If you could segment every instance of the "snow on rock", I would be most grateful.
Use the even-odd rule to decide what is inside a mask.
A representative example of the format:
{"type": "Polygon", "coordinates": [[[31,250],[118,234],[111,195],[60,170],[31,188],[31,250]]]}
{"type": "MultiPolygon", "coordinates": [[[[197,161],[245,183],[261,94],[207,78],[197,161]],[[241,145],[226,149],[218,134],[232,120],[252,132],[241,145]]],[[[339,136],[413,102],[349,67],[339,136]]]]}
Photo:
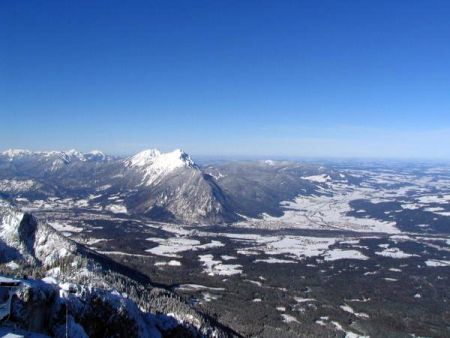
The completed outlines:
{"type": "Polygon", "coordinates": [[[101,151],[97,150],[93,150],[89,152],[84,154],[84,157],[89,160],[94,161],[102,161],[107,159],[107,156],[101,151]]]}
{"type": "Polygon", "coordinates": [[[81,161],[85,161],[86,160],[83,154],[77,150],[76,149],[72,149],[70,150],[62,152],[67,156],[67,157],[69,161],[70,161],[75,158],[81,161]]]}
{"type": "Polygon", "coordinates": [[[6,157],[8,157],[11,162],[15,157],[25,156],[33,153],[29,150],[21,149],[9,149],[7,150],[2,152],[1,154],[6,157]]]}
{"type": "Polygon", "coordinates": [[[197,167],[190,157],[190,156],[180,149],[166,153],[162,153],[156,149],[147,149],[129,158],[124,162],[126,167],[129,167],[141,169],[144,173],[144,179],[143,184],[150,185],[155,182],[161,177],[177,169],[190,167],[192,168],[197,167]]]}
{"type": "MultiPolygon", "coordinates": [[[[50,322],[35,317],[36,311],[28,311],[38,308],[43,318],[58,318],[58,314],[63,313],[61,306],[68,305],[69,333],[70,337],[99,336],[97,330],[106,336],[118,336],[157,337],[164,336],[164,330],[158,325],[167,321],[169,313],[173,313],[176,320],[171,321],[170,328],[183,327],[186,332],[194,332],[201,336],[225,337],[224,332],[211,323],[199,312],[184,302],[174,294],[166,290],[148,287],[114,270],[108,264],[86,255],[87,249],[66,238],[48,224],[40,222],[30,214],[21,212],[4,201],[0,199],[0,244],[20,256],[8,261],[35,265],[46,276],[43,280],[21,279],[21,287],[14,299],[16,326],[27,325],[33,315],[33,321],[37,322],[38,332],[47,332],[56,337],[64,337],[66,331],[65,318],[63,324],[57,320],[50,322]],[[79,326],[83,318],[83,327],[79,326]],[[97,323],[94,327],[88,323],[97,323]]],[[[218,271],[230,275],[232,266],[219,267],[218,271]]],[[[180,261],[168,261],[168,266],[179,266],[180,261]]],[[[20,265],[16,263],[18,267],[15,273],[21,276],[20,265]]]]}
{"type": "Polygon", "coordinates": [[[49,225],[40,223],[31,215],[20,211],[9,205],[6,201],[0,200],[0,239],[6,244],[9,249],[7,253],[18,258],[24,258],[30,262],[34,262],[38,259],[45,266],[50,266],[56,261],[67,256],[76,251],[76,244],[66,239],[57,232],[49,225]]]}
{"type": "Polygon", "coordinates": [[[349,305],[345,304],[340,306],[340,308],[344,311],[353,314],[357,317],[366,319],[369,318],[369,315],[365,313],[359,313],[354,311],[349,305]]]}
{"type": "Polygon", "coordinates": [[[125,205],[121,204],[113,204],[106,206],[106,209],[112,212],[113,213],[118,213],[118,214],[122,213],[126,214],[128,211],[125,205]]]}
{"type": "MultiPolygon", "coordinates": [[[[132,286],[128,278],[126,283],[108,284],[112,281],[102,280],[100,284],[93,282],[92,275],[84,280],[89,280],[89,284],[85,285],[70,281],[60,281],[58,277],[46,277],[42,280],[26,279],[20,281],[12,308],[15,327],[27,327],[28,323],[33,319],[35,332],[47,332],[56,337],[64,337],[67,329],[70,337],[77,337],[98,336],[100,332],[106,336],[160,337],[165,335],[165,325],[168,331],[174,328],[184,327],[185,332],[191,332],[195,336],[225,337],[225,333],[206,320],[202,315],[169,291],[155,288],[151,290],[143,288],[132,296],[128,289],[122,288],[132,286]],[[29,309],[38,309],[43,317],[36,316],[36,312],[29,309]],[[65,313],[66,305],[68,309],[68,315],[58,316],[65,313]],[[43,318],[54,318],[51,323],[43,318]]],[[[0,276],[0,281],[10,283],[11,279],[0,276]]],[[[215,299],[213,295],[205,298],[215,299]]],[[[225,289],[216,289],[221,291],[225,289]]]]}
{"type": "Polygon", "coordinates": [[[281,315],[283,322],[288,323],[293,323],[291,322],[299,323],[299,321],[294,317],[290,315],[286,314],[281,314],[281,315]]]}
{"type": "Polygon", "coordinates": [[[13,161],[17,158],[30,157],[35,157],[39,158],[43,160],[53,160],[53,169],[57,169],[57,168],[65,163],[67,164],[75,160],[81,161],[92,160],[104,160],[108,158],[104,153],[98,150],[94,150],[87,153],[83,153],[75,149],[71,149],[66,151],[33,151],[21,149],[9,149],[2,152],[1,155],[8,158],[9,161],[13,161]]]}
{"type": "Polygon", "coordinates": [[[369,338],[369,336],[365,336],[363,335],[357,334],[351,331],[346,331],[340,323],[335,321],[331,321],[330,323],[338,330],[344,332],[345,334],[345,338],[369,338]]]}
{"type": "Polygon", "coordinates": [[[144,313],[142,313],[134,302],[111,290],[100,289],[67,282],[58,284],[55,279],[47,278],[41,281],[32,279],[20,280],[20,286],[15,292],[16,297],[12,307],[16,327],[26,327],[32,319],[34,330],[38,332],[47,332],[56,337],[65,337],[67,331],[69,337],[84,338],[95,334],[95,327],[89,325],[82,327],[79,320],[89,318],[91,322],[103,320],[97,323],[108,336],[114,334],[122,335],[127,330],[133,336],[150,337],[157,333],[154,323],[147,321],[144,313]],[[59,317],[66,305],[68,309],[68,316],[59,317]],[[109,324],[116,329],[124,330],[121,332],[114,332],[109,329],[109,324]],[[30,310],[38,308],[43,317],[37,316],[35,311],[30,310]],[[44,320],[44,318],[54,318],[53,322],[44,320]]]}
{"type": "Polygon", "coordinates": [[[19,269],[19,265],[16,262],[12,261],[6,264],[6,265],[9,269],[14,270],[15,270],[19,269]]]}
{"type": "Polygon", "coordinates": [[[25,180],[9,179],[2,179],[4,180],[0,180],[0,191],[9,192],[14,192],[16,193],[28,191],[36,186],[36,182],[30,179],[25,180]]]}
{"type": "Polygon", "coordinates": [[[22,220],[24,216],[24,213],[10,209],[8,204],[0,199],[0,208],[2,208],[0,211],[0,238],[8,245],[13,247],[16,245],[20,245],[20,240],[18,230],[22,220]]]}

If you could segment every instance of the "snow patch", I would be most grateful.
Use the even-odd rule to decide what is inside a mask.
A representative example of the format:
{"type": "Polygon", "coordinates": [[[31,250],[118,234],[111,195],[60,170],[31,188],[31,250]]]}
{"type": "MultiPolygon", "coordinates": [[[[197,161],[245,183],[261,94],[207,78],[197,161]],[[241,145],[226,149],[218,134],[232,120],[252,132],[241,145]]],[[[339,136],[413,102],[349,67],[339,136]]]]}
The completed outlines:
{"type": "Polygon", "coordinates": [[[430,260],[426,260],[425,263],[428,267],[449,267],[450,265],[450,261],[446,260],[444,260],[428,259],[430,260]]]}
{"type": "Polygon", "coordinates": [[[330,176],[325,174],[321,174],[323,175],[315,175],[303,177],[300,178],[307,180],[319,183],[323,183],[327,182],[331,180],[330,176]]]}
{"type": "Polygon", "coordinates": [[[343,259],[349,259],[366,260],[369,258],[360,252],[356,250],[350,250],[334,249],[326,252],[324,256],[324,260],[327,261],[333,261],[343,259]]]}
{"type": "Polygon", "coordinates": [[[230,265],[232,264],[223,264],[221,261],[213,259],[213,255],[209,254],[205,255],[199,255],[199,259],[203,264],[204,268],[204,272],[211,276],[218,275],[225,276],[229,276],[243,273],[242,272],[242,265],[236,264],[230,265]]]}
{"type": "Polygon", "coordinates": [[[386,257],[389,257],[397,259],[401,259],[413,257],[417,257],[420,255],[412,254],[411,254],[404,252],[398,248],[388,248],[384,250],[379,252],[375,252],[375,254],[386,257]]]}

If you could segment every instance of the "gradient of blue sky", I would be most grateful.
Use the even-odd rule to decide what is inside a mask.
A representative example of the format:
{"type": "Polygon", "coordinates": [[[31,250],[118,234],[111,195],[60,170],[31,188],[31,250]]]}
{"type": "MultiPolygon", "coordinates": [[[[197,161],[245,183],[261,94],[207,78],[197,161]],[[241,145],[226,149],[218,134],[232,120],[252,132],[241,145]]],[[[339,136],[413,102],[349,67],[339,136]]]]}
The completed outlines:
{"type": "Polygon", "coordinates": [[[428,158],[450,158],[450,1],[334,1],[52,1],[7,1],[0,2],[0,148],[21,147],[35,149],[97,148],[114,153],[130,153],[155,146],[165,150],[180,147],[195,155],[419,157],[428,158]]]}

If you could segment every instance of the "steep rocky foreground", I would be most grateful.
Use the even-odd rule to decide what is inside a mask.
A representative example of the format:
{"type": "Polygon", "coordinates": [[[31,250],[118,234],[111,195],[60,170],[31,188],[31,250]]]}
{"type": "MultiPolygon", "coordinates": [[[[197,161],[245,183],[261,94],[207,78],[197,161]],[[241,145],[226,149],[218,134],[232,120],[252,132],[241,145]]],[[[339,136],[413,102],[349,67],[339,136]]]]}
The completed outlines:
{"type": "Polygon", "coordinates": [[[0,283],[18,282],[19,286],[11,288],[11,312],[3,316],[3,324],[8,324],[29,331],[57,337],[65,337],[68,329],[70,337],[159,337],[170,336],[203,337],[227,337],[233,334],[190,306],[174,293],[153,285],[146,277],[122,266],[64,237],[52,228],[29,214],[19,211],[0,199],[0,283]],[[9,280],[6,276],[15,278],[9,280]]]}

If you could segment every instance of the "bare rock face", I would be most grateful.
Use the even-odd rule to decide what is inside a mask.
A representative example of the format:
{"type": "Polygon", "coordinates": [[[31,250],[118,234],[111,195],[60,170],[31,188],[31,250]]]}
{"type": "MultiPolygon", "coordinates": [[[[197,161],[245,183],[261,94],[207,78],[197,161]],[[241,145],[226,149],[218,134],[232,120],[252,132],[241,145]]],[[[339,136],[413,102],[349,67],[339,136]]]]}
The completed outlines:
{"type": "Polygon", "coordinates": [[[133,212],[146,215],[154,219],[175,221],[189,223],[217,223],[230,222],[238,219],[237,215],[233,213],[227,204],[226,198],[218,186],[197,168],[179,168],[166,175],[162,181],[140,188],[138,192],[128,200],[128,205],[133,212]]]}

